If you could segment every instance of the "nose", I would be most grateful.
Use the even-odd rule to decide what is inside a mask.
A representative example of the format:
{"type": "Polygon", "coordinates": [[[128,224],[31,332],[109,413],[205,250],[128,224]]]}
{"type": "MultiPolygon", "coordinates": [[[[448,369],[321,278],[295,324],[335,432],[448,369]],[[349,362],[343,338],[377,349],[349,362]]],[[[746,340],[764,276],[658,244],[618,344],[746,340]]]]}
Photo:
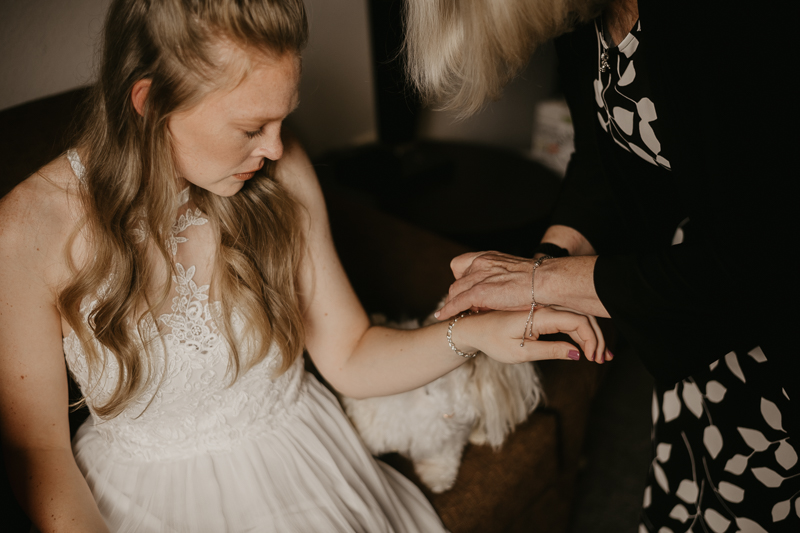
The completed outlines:
{"type": "Polygon", "coordinates": [[[280,132],[280,126],[273,128],[269,128],[261,138],[262,139],[253,155],[263,157],[274,161],[279,160],[283,153],[283,144],[280,132]]]}

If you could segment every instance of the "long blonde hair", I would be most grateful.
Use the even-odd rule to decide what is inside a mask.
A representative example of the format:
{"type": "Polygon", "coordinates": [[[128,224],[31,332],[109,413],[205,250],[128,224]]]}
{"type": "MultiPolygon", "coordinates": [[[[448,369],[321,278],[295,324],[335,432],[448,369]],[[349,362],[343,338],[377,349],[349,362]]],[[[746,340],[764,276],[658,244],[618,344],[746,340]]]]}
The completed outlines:
{"type": "MultiPolygon", "coordinates": [[[[91,382],[105,370],[105,357],[96,348],[95,339],[111,353],[120,366],[115,389],[101,405],[93,401],[93,408],[100,417],[114,417],[143,395],[149,384],[158,380],[148,347],[153,313],[167,298],[174,267],[166,243],[176,216],[175,201],[179,193],[173,150],[167,123],[172,113],[192,107],[224,77],[224,65],[215,64],[214,46],[224,39],[240,47],[273,54],[299,53],[307,41],[307,20],[302,0],[115,0],[110,7],[105,24],[102,63],[90,102],[90,115],[79,142],[86,167],[81,196],[85,214],[84,232],[92,248],[85,264],[75,269],[71,282],[59,293],[59,309],[80,340],[87,357],[91,382]],[[167,268],[159,301],[149,302],[145,291],[152,285],[157,269],[147,259],[147,246],[155,246],[167,268]],[[134,84],[144,77],[152,81],[142,115],[134,109],[130,95],[134,84]],[[96,298],[98,302],[85,321],[80,308],[84,297],[96,298]],[[148,238],[142,244],[136,236],[143,225],[148,238]]],[[[296,284],[303,242],[296,202],[274,180],[275,164],[269,163],[234,196],[222,198],[192,185],[189,194],[217,230],[218,248],[214,270],[214,286],[223,310],[215,319],[232,350],[229,367],[232,380],[264,358],[273,342],[282,350],[281,373],[303,352],[303,325],[296,284]],[[245,338],[257,353],[242,361],[234,339],[231,319],[234,302],[245,321],[245,338]]]]}
{"type": "Polygon", "coordinates": [[[456,110],[462,119],[480,110],[488,100],[499,98],[502,89],[526,64],[534,50],[546,41],[568,31],[578,23],[589,20],[599,14],[607,0],[407,0],[404,14],[405,30],[404,52],[408,77],[427,103],[437,103],[441,109],[456,110]]]}

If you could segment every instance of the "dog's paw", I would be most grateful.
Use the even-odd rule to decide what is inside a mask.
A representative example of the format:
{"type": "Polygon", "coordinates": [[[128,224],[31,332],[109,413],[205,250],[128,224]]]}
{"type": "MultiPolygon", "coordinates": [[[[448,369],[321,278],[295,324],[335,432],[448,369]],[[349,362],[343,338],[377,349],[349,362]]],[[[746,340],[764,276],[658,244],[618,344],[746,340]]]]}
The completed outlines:
{"type": "Polygon", "coordinates": [[[485,426],[481,424],[478,424],[469,435],[469,442],[474,445],[480,446],[485,445],[489,443],[488,436],[485,426]]]}
{"type": "Polygon", "coordinates": [[[460,458],[444,457],[441,456],[424,460],[414,461],[415,471],[423,483],[434,493],[441,493],[453,487],[457,476],[460,463],[460,458]]]}

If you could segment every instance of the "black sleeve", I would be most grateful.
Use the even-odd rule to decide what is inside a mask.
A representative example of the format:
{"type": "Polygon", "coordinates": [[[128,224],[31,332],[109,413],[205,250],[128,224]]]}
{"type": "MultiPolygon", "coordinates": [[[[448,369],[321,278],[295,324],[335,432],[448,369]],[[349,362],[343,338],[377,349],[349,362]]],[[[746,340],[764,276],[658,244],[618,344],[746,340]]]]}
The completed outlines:
{"type": "Polygon", "coordinates": [[[598,252],[615,248],[619,245],[615,238],[623,232],[623,221],[618,215],[619,209],[601,170],[593,120],[596,113],[592,108],[594,101],[590,79],[586,84],[579,74],[591,69],[591,54],[585,54],[593,49],[593,30],[587,25],[554,41],[559,59],[559,80],[569,106],[575,133],[575,150],[570,159],[558,199],[551,217],[551,224],[568,226],[580,232],[598,252]]]}
{"type": "MultiPolygon", "coordinates": [[[[692,231],[687,243],[647,252],[606,254],[602,248],[593,274],[597,293],[616,325],[641,356],[655,378],[663,382],[676,382],[731,351],[761,344],[776,347],[765,352],[783,370],[786,389],[796,391],[798,351],[793,338],[798,327],[797,245],[798,241],[794,155],[797,150],[797,107],[787,88],[792,87],[784,57],[792,48],[778,6],[759,7],[758,17],[728,13],[724,19],[714,13],[701,13],[696,3],[677,2],[659,7],[643,0],[639,2],[642,21],[649,20],[646,30],[666,44],[658,58],[660,87],[670,103],[664,108],[685,150],[685,168],[673,167],[689,196],[692,231]],[[756,28],[770,28],[759,34],[759,47],[736,46],[756,28]]],[[[574,227],[588,237],[592,231],[609,231],[607,207],[613,205],[591,165],[599,162],[591,154],[576,156],[554,221],[574,227]],[[576,207],[584,211],[565,215],[576,207]]],[[[583,119],[576,115],[576,152],[592,146],[580,137],[583,119]]],[[[563,41],[559,48],[560,60],[572,58],[563,41]]],[[[575,102],[571,108],[587,117],[585,104],[575,102]]],[[[570,87],[575,100],[581,91],[570,87]]],[[[592,104],[591,93],[582,96],[592,104]]]]}

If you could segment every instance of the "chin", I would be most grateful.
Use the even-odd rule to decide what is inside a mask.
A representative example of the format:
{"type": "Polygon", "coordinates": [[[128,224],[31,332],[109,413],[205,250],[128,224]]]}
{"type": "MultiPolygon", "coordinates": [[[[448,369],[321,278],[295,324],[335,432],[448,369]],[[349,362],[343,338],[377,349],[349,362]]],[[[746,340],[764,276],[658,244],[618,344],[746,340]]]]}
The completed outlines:
{"type": "Polygon", "coordinates": [[[238,181],[234,182],[220,183],[213,187],[205,188],[210,192],[218,196],[225,197],[230,197],[236,195],[242,189],[244,185],[244,181],[238,181]]]}

